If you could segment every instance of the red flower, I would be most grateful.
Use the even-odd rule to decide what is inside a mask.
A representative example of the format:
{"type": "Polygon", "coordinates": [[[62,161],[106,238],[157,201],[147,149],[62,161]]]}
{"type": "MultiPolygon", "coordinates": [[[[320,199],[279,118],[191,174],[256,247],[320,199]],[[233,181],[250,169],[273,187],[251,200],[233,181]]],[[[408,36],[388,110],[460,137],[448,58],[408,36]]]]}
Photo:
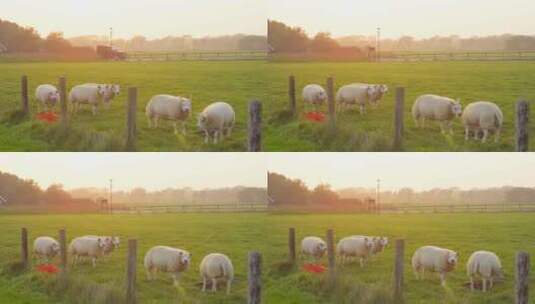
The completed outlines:
{"type": "Polygon", "coordinates": [[[42,113],[38,113],[36,116],[37,119],[43,121],[43,122],[52,123],[56,122],[58,120],[58,116],[56,113],[52,112],[40,112],[42,113]]]}
{"type": "Polygon", "coordinates": [[[43,264],[37,266],[37,271],[42,273],[53,274],[57,273],[59,271],[58,267],[52,264],[43,264]]]}
{"type": "Polygon", "coordinates": [[[303,268],[305,272],[314,273],[322,273],[326,271],[327,269],[326,267],[320,264],[305,264],[304,263],[303,268]]]}
{"type": "Polygon", "coordinates": [[[325,114],[321,112],[307,112],[309,113],[305,113],[305,118],[310,121],[317,122],[323,122],[325,119],[325,114]]]}

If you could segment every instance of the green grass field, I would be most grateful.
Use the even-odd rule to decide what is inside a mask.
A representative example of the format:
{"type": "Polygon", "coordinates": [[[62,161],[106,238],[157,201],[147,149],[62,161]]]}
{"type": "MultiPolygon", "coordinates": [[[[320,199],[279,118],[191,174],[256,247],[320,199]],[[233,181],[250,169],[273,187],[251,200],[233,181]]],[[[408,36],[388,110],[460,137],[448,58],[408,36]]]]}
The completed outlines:
{"type": "MultiPolygon", "coordinates": [[[[332,136],[322,127],[306,122],[303,118],[268,127],[278,130],[279,136],[266,137],[266,146],[272,151],[382,151],[391,149],[393,129],[395,86],[406,86],[405,115],[405,151],[514,151],[514,104],[520,97],[535,101],[535,62],[427,62],[420,63],[275,63],[269,66],[268,83],[270,92],[271,104],[280,109],[288,104],[288,75],[295,75],[298,105],[299,111],[303,111],[301,91],[306,84],[315,83],[325,85],[327,76],[333,76],[335,80],[335,90],[345,84],[360,82],[388,84],[390,90],[377,110],[368,109],[368,113],[363,117],[355,110],[337,118],[339,128],[337,136],[332,136]],[[496,145],[492,140],[486,144],[464,141],[464,132],[459,118],[455,121],[454,128],[455,133],[453,137],[441,135],[438,125],[428,125],[426,129],[416,129],[410,110],[414,101],[421,94],[438,94],[460,99],[463,105],[476,101],[483,100],[493,101],[502,107],[505,122],[501,141],[496,145]]],[[[535,142],[531,141],[530,150],[535,150],[535,142]]],[[[533,121],[530,128],[532,133],[535,129],[533,121]]],[[[326,105],[322,111],[327,112],[326,105]]]]}
{"type": "MultiPolygon", "coordinates": [[[[393,129],[394,87],[406,86],[405,151],[514,151],[514,103],[521,97],[531,100],[535,98],[535,62],[482,62],[372,63],[269,63],[257,61],[253,62],[165,62],[118,63],[1,63],[0,86],[1,114],[20,108],[20,76],[25,74],[29,76],[32,110],[35,112],[34,89],[40,83],[56,83],[59,75],[67,75],[69,86],[86,82],[120,83],[123,94],[115,100],[110,111],[103,111],[94,118],[88,109],[72,119],[73,130],[67,135],[54,128],[34,120],[18,123],[0,122],[0,146],[2,151],[113,151],[122,149],[125,130],[126,87],[133,86],[139,87],[138,112],[138,151],[246,151],[247,103],[255,98],[264,102],[264,121],[263,148],[267,151],[387,151],[391,149],[393,129]],[[284,111],[288,105],[287,79],[290,74],[296,75],[299,110],[302,114],[301,90],[306,83],[324,83],[328,75],[334,75],[336,88],[351,82],[386,83],[391,89],[378,108],[362,116],[355,110],[338,117],[338,130],[334,137],[323,125],[305,121],[302,116],[292,121],[284,111]],[[454,123],[455,136],[445,136],[440,133],[438,126],[430,125],[425,129],[416,129],[409,111],[416,97],[427,92],[461,98],[463,104],[478,100],[490,100],[500,105],[506,117],[501,141],[497,145],[491,141],[486,144],[464,141],[463,130],[459,120],[454,123]],[[143,110],[151,96],[163,93],[193,95],[194,115],[188,122],[189,133],[186,137],[173,135],[171,124],[165,124],[158,130],[149,129],[143,110]],[[237,125],[231,139],[217,145],[204,145],[202,134],[197,130],[195,114],[215,100],[225,100],[233,105],[237,114],[237,125]]],[[[530,149],[535,151],[535,141],[531,140],[530,149]]],[[[535,129],[535,125],[531,123],[531,134],[535,129]]]]}
{"type": "MultiPolygon", "coordinates": [[[[134,237],[139,240],[138,285],[141,303],[177,303],[179,298],[185,303],[241,303],[245,301],[247,272],[246,257],[249,250],[260,250],[264,256],[263,279],[264,303],[388,303],[395,250],[390,246],[363,270],[356,264],[349,264],[338,270],[339,285],[335,288],[326,286],[326,274],[309,274],[301,272],[301,266],[292,268],[285,264],[287,257],[287,227],[296,227],[298,243],[306,235],[324,236],[327,228],[334,228],[336,240],[351,234],[386,235],[392,241],[397,238],[406,238],[405,292],[407,303],[511,303],[514,283],[514,256],[517,250],[525,250],[535,255],[535,241],[532,235],[535,228],[535,214],[513,214],[366,215],[335,215],[199,214],[175,214],[138,216],[58,215],[0,215],[4,236],[0,242],[0,259],[3,266],[18,259],[20,227],[27,226],[31,239],[38,235],[55,235],[58,228],[66,227],[69,238],[86,233],[108,234],[112,231],[122,237],[123,246],[110,257],[101,261],[94,270],[87,264],[70,271],[74,274],[88,280],[122,289],[125,271],[125,239],[134,237]],[[188,249],[193,253],[193,265],[182,278],[182,291],[174,289],[170,278],[162,275],[156,283],[146,281],[141,262],[146,249],[157,244],[167,244],[188,249]],[[410,268],[410,257],[416,248],[430,244],[451,248],[460,253],[460,265],[448,278],[448,288],[441,287],[437,276],[430,276],[424,281],[416,281],[410,268]],[[471,252],[483,249],[494,251],[501,257],[505,273],[505,282],[499,284],[489,293],[472,293],[462,285],[467,281],[464,266],[471,252]],[[215,251],[226,253],[232,258],[237,273],[231,296],[222,294],[201,294],[197,267],[203,255],[215,251]]],[[[31,273],[16,276],[0,275],[0,300],[18,303],[55,303],[61,299],[47,294],[46,286],[31,273]]],[[[530,288],[535,289],[535,281],[532,276],[530,288]]]]}

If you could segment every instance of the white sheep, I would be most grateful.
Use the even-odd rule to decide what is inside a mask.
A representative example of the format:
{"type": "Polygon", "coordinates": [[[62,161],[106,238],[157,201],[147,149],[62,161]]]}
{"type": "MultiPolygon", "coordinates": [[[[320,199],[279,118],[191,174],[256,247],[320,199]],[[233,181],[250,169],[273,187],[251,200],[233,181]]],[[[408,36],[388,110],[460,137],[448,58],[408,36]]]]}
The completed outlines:
{"type": "Polygon", "coordinates": [[[303,88],[302,94],[305,105],[307,104],[311,104],[314,106],[316,110],[324,104],[327,99],[327,94],[323,87],[319,85],[315,84],[309,84],[303,88]]]}
{"type": "Polygon", "coordinates": [[[182,133],[186,136],[186,122],[190,115],[192,108],[192,104],[191,99],[178,96],[164,95],[157,95],[152,97],[146,107],[146,113],[149,123],[149,128],[158,127],[158,123],[160,119],[172,120],[175,134],[177,134],[177,122],[181,122],[182,126],[182,133]]]}
{"type": "Polygon", "coordinates": [[[442,133],[449,131],[450,134],[453,134],[452,122],[455,117],[459,117],[462,113],[462,107],[459,100],[454,100],[450,98],[440,96],[427,94],[429,95],[423,95],[417,98],[412,108],[412,114],[417,127],[425,127],[425,120],[439,121],[440,123],[442,133]]]}
{"type": "Polygon", "coordinates": [[[213,137],[213,143],[217,143],[221,138],[230,136],[235,122],[235,113],[232,107],[228,103],[222,102],[216,102],[206,107],[198,117],[198,128],[205,133],[205,143],[209,143],[211,137],[213,137]]]}
{"type": "Polygon", "coordinates": [[[336,95],[336,100],[338,104],[338,112],[349,105],[358,105],[360,108],[360,113],[363,114],[365,113],[365,109],[366,103],[376,107],[381,99],[388,91],[388,87],[385,85],[378,85],[358,83],[352,83],[354,84],[345,85],[339,89],[336,95]]]}
{"type": "Polygon", "coordinates": [[[191,259],[191,254],[187,251],[166,246],[155,246],[147,252],[144,258],[144,265],[147,275],[148,280],[154,280],[156,272],[160,271],[162,272],[171,273],[175,287],[178,287],[180,274],[188,269],[191,259]]]}
{"type": "Polygon", "coordinates": [[[454,251],[447,249],[434,246],[423,246],[416,250],[412,257],[412,266],[417,279],[423,279],[424,277],[425,271],[439,272],[442,286],[445,286],[446,282],[446,274],[454,269],[458,261],[458,254],[454,251]]]}
{"type": "Polygon", "coordinates": [[[383,250],[387,247],[388,243],[388,238],[386,237],[373,236],[372,239],[373,246],[372,247],[372,255],[376,255],[385,251],[383,250]]]}
{"type": "Polygon", "coordinates": [[[482,280],[482,288],[485,293],[487,290],[487,281],[491,284],[488,288],[492,288],[494,283],[494,279],[498,278],[499,279],[503,277],[503,273],[502,266],[501,262],[499,258],[495,253],[487,251],[475,251],[470,257],[466,265],[467,274],[470,279],[470,284],[472,292],[474,289],[474,281],[476,277],[480,277],[482,280]]]}
{"type": "Polygon", "coordinates": [[[301,254],[307,256],[312,257],[317,260],[321,259],[326,252],[327,248],[326,242],[321,239],[321,238],[313,236],[308,236],[303,239],[301,243],[301,254]]]}
{"type": "Polygon", "coordinates": [[[104,253],[105,255],[109,255],[115,249],[119,248],[120,244],[120,238],[117,236],[103,236],[91,235],[82,236],[85,238],[102,239],[107,245],[106,244],[106,249],[104,253]]]}
{"type": "Polygon", "coordinates": [[[103,88],[102,100],[107,109],[111,106],[111,102],[116,96],[120,95],[120,85],[116,84],[107,84],[89,83],[85,83],[84,86],[100,87],[103,88]]]}
{"type": "Polygon", "coordinates": [[[72,104],[73,108],[72,110],[75,114],[78,111],[81,104],[87,104],[92,106],[92,111],[93,115],[97,115],[97,109],[103,98],[106,93],[106,89],[104,86],[95,84],[86,84],[82,85],[78,85],[72,88],[69,94],[69,100],[72,104]]]}
{"type": "Polygon", "coordinates": [[[227,295],[230,294],[231,286],[232,281],[234,276],[234,269],[231,261],[226,255],[218,253],[213,253],[204,257],[200,265],[199,269],[203,280],[203,284],[202,291],[206,292],[207,280],[211,280],[212,290],[214,293],[217,289],[217,281],[220,280],[224,281],[226,284],[226,291],[227,295]]]}
{"type": "Polygon", "coordinates": [[[83,257],[87,257],[91,258],[93,267],[96,267],[96,262],[98,258],[103,256],[112,249],[110,249],[113,245],[103,239],[99,237],[95,238],[91,237],[77,237],[71,241],[68,249],[69,253],[73,256],[73,266],[77,264],[78,260],[83,257]]]}
{"type": "Polygon", "coordinates": [[[35,239],[33,245],[33,251],[34,255],[38,257],[39,259],[43,259],[47,263],[57,255],[60,251],[60,245],[58,241],[51,237],[43,236],[35,239]]]}
{"type": "Polygon", "coordinates": [[[482,142],[485,143],[490,131],[495,133],[495,142],[498,142],[503,122],[503,114],[500,108],[495,103],[484,101],[478,101],[470,104],[466,107],[461,116],[463,124],[465,128],[465,140],[469,139],[470,132],[474,132],[474,138],[478,140],[478,134],[482,131],[483,133],[482,142]]]}
{"type": "Polygon", "coordinates": [[[60,99],[60,95],[59,92],[55,86],[48,84],[39,85],[36,89],[35,94],[36,99],[38,102],[38,112],[41,104],[44,108],[46,113],[49,109],[49,107],[53,109],[56,104],[60,99]]]}
{"type": "Polygon", "coordinates": [[[336,249],[336,253],[339,257],[342,264],[343,264],[352,257],[359,258],[360,262],[360,266],[363,268],[368,258],[372,256],[374,243],[371,237],[363,236],[350,236],[342,239],[338,242],[336,249]]]}

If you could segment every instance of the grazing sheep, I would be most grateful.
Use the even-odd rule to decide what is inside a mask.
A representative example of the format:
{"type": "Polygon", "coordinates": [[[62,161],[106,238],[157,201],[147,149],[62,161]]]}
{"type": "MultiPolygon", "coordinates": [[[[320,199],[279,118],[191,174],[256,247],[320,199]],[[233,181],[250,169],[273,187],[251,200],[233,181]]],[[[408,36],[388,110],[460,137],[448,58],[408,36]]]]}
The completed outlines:
{"type": "Polygon", "coordinates": [[[106,249],[106,250],[103,255],[109,255],[115,249],[119,248],[120,244],[120,238],[116,236],[102,236],[90,235],[86,235],[85,238],[101,239],[107,244],[106,249]]]}
{"type": "Polygon", "coordinates": [[[339,89],[336,96],[336,100],[338,104],[338,110],[340,111],[349,105],[358,105],[360,108],[360,113],[365,115],[365,107],[368,103],[376,107],[381,99],[388,91],[388,87],[385,85],[375,85],[369,84],[356,83],[352,84],[346,85],[339,89]]]}
{"type": "Polygon", "coordinates": [[[232,107],[228,103],[222,102],[216,102],[206,107],[198,117],[198,128],[205,133],[205,143],[209,143],[211,137],[213,137],[213,143],[215,144],[220,140],[221,136],[226,137],[230,136],[235,122],[235,113],[232,107]]]}
{"type": "Polygon", "coordinates": [[[233,266],[231,261],[226,255],[217,253],[213,253],[204,257],[199,267],[201,275],[203,279],[203,284],[202,291],[205,292],[206,290],[207,280],[211,280],[212,286],[212,291],[216,293],[217,287],[217,281],[221,280],[226,282],[226,291],[227,295],[230,294],[232,279],[233,281],[234,271],[233,266]]]}
{"type": "Polygon", "coordinates": [[[364,267],[365,263],[368,259],[373,253],[374,243],[371,237],[363,236],[350,236],[344,238],[339,241],[336,248],[336,252],[339,257],[342,264],[347,260],[352,257],[359,258],[361,267],[364,267]]]}
{"type": "Polygon", "coordinates": [[[33,251],[34,255],[40,259],[44,259],[46,263],[47,263],[57,255],[60,251],[60,243],[53,238],[45,236],[35,238],[33,245],[33,251]]]}
{"type": "Polygon", "coordinates": [[[156,272],[160,271],[163,272],[171,273],[175,287],[178,287],[179,283],[179,277],[181,273],[187,270],[191,261],[191,254],[185,250],[164,246],[155,246],[147,252],[144,258],[144,265],[147,275],[148,280],[154,280],[156,272]]]}
{"type": "Polygon", "coordinates": [[[56,104],[60,99],[60,95],[59,92],[55,86],[48,84],[44,84],[37,87],[35,92],[35,96],[38,102],[38,112],[41,104],[44,108],[46,113],[49,109],[49,107],[53,109],[56,104]]]}
{"type": "Polygon", "coordinates": [[[412,258],[412,266],[417,279],[423,279],[425,271],[439,272],[442,286],[445,286],[446,282],[446,274],[454,269],[458,261],[458,254],[454,251],[434,246],[423,246],[416,250],[412,258]]]}
{"type": "Polygon", "coordinates": [[[470,279],[471,290],[474,291],[474,279],[477,277],[481,277],[482,281],[482,286],[483,292],[487,291],[487,281],[490,282],[490,286],[488,288],[492,288],[494,283],[494,279],[498,278],[499,279],[503,278],[503,272],[501,262],[499,258],[495,253],[487,251],[475,251],[470,257],[468,261],[466,266],[467,274],[470,279]]]}
{"type": "Polygon", "coordinates": [[[116,96],[120,95],[120,85],[116,84],[103,84],[91,83],[82,84],[85,86],[100,87],[101,87],[105,90],[102,96],[102,100],[106,108],[109,109],[111,102],[116,96]]]}
{"type": "Polygon", "coordinates": [[[89,84],[79,85],[72,88],[69,94],[69,100],[72,104],[74,113],[78,113],[77,112],[81,104],[87,104],[92,106],[92,111],[93,115],[97,115],[97,109],[103,97],[106,93],[106,89],[103,85],[89,84]]]}
{"type": "Polygon", "coordinates": [[[192,108],[192,104],[191,99],[178,96],[164,95],[157,95],[152,97],[146,107],[146,113],[149,123],[149,128],[158,127],[158,120],[163,119],[172,120],[175,134],[177,134],[177,122],[180,121],[182,125],[182,133],[186,136],[186,122],[190,115],[192,108]]]}
{"type": "Polygon", "coordinates": [[[326,252],[327,248],[326,242],[321,239],[322,238],[311,236],[304,238],[301,243],[301,254],[305,255],[306,256],[310,256],[317,260],[321,259],[326,252]]]}
{"type": "Polygon", "coordinates": [[[498,142],[503,122],[503,114],[500,108],[495,103],[484,101],[480,101],[469,104],[462,113],[462,121],[465,128],[465,140],[469,139],[470,132],[474,132],[474,139],[478,139],[479,132],[483,132],[482,142],[485,143],[490,131],[495,133],[495,142],[498,142]]]}
{"type": "Polygon", "coordinates": [[[306,86],[305,86],[302,93],[303,98],[305,105],[308,104],[312,104],[315,108],[316,112],[318,109],[319,106],[320,108],[327,99],[327,94],[325,90],[324,90],[322,86],[315,84],[310,84],[306,86]]]}
{"type": "Polygon", "coordinates": [[[440,122],[441,129],[442,133],[450,132],[448,133],[453,134],[452,121],[455,117],[459,117],[462,113],[462,107],[459,100],[454,100],[450,98],[434,95],[423,95],[418,97],[412,107],[412,114],[417,127],[425,127],[425,120],[432,120],[440,122]]]}
{"type": "Polygon", "coordinates": [[[92,266],[96,268],[96,260],[104,255],[111,250],[112,244],[99,237],[95,238],[91,237],[78,237],[71,241],[68,249],[69,253],[73,256],[73,267],[81,257],[88,257],[92,259],[92,266]]]}
{"type": "Polygon", "coordinates": [[[385,251],[383,250],[387,247],[388,243],[388,238],[386,237],[377,237],[373,236],[372,239],[373,246],[372,247],[372,255],[376,255],[385,251]]]}

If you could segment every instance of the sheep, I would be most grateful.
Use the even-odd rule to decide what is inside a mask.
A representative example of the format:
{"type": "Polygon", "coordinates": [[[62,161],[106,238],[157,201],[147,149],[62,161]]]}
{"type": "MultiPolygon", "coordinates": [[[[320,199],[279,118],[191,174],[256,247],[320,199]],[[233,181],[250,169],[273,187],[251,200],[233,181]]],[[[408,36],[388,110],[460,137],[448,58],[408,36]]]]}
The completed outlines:
{"type": "Polygon", "coordinates": [[[440,122],[441,131],[444,135],[448,131],[453,134],[452,122],[455,117],[459,117],[462,113],[462,107],[459,99],[455,100],[451,99],[451,98],[428,94],[429,95],[423,95],[417,98],[412,108],[412,114],[416,124],[416,127],[425,127],[425,120],[432,120],[440,122]]]}
{"type": "Polygon", "coordinates": [[[100,237],[95,238],[93,237],[78,237],[71,241],[68,249],[69,253],[73,256],[73,267],[81,257],[87,257],[91,258],[93,268],[96,267],[96,260],[104,255],[111,250],[112,244],[106,241],[100,237]]]}
{"type": "Polygon", "coordinates": [[[181,273],[187,270],[191,261],[191,254],[187,251],[166,246],[154,246],[146,254],[144,258],[144,265],[147,275],[148,281],[154,280],[156,272],[160,271],[170,273],[173,279],[173,283],[175,287],[179,287],[179,277],[181,273]]]}
{"type": "Polygon", "coordinates": [[[327,248],[326,242],[321,239],[322,238],[311,236],[304,238],[301,243],[301,254],[306,256],[310,256],[317,260],[321,259],[326,252],[327,248]]]}
{"type": "Polygon", "coordinates": [[[365,263],[369,257],[373,254],[374,243],[371,237],[363,236],[350,236],[344,238],[339,241],[336,248],[336,252],[339,257],[342,264],[344,264],[347,259],[351,257],[355,257],[359,258],[361,267],[364,267],[365,263]]]}
{"type": "Polygon", "coordinates": [[[107,95],[105,86],[94,84],[85,84],[83,85],[78,85],[72,88],[69,94],[69,100],[72,104],[74,114],[78,111],[80,104],[88,104],[92,106],[92,111],[93,115],[97,115],[97,108],[106,93],[107,95]]]}
{"type": "Polygon", "coordinates": [[[216,102],[206,107],[201,114],[198,115],[198,128],[205,133],[205,143],[209,143],[211,135],[213,139],[214,144],[220,140],[221,136],[226,137],[230,136],[235,122],[235,113],[232,107],[228,103],[222,102],[216,102]]]}
{"type": "Polygon", "coordinates": [[[190,115],[192,108],[192,104],[191,99],[178,96],[164,95],[157,95],[152,97],[146,107],[146,113],[149,123],[149,128],[153,127],[157,128],[159,119],[163,119],[172,120],[175,134],[178,134],[177,127],[177,122],[180,121],[182,125],[182,134],[186,136],[186,122],[190,115]]]}
{"type": "Polygon", "coordinates": [[[458,254],[454,251],[434,246],[423,246],[416,250],[412,257],[412,266],[417,279],[423,279],[425,271],[439,272],[442,286],[446,286],[446,274],[454,269],[458,261],[458,254]]]}
{"type": "Polygon", "coordinates": [[[200,265],[199,269],[203,280],[203,284],[202,291],[205,292],[206,290],[207,280],[211,280],[212,286],[212,291],[216,293],[217,287],[217,283],[218,279],[226,282],[226,291],[227,295],[230,294],[232,279],[233,281],[234,271],[233,266],[231,261],[226,255],[218,253],[213,253],[204,257],[200,265]]]}
{"type": "Polygon", "coordinates": [[[468,105],[463,112],[461,117],[465,130],[465,141],[469,140],[470,131],[474,131],[474,139],[478,139],[479,132],[483,131],[482,143],[486,142],[488,135],[491,131],[495,133],[495,142],[498,143],[503,121],[503,114],[500,108],[495,103],[484,101],[478,101],[480,102],[475,102],[468,105]]]}
{"type": "Polygon", "coordinates": [[[349,105],[357,105],[360,107],[360,111],[361,115],[365,114],[365,107],[367,103],[368,103],[376,107],[381,99],[388,91],[388,87],[385,85],[377,85],[357,83],[346,85],[339,89],[336,95],[336,100],[338,104],[338,110],[341,111],[342,107],[346,107],[349,105]]]}
{"type": "Polygon", "coordinates": [[[33,251],[34,255],[38,257],[38,259],[44,259],[47,264],[51,258],[52,260],[60,251],[60,243],[53,238],[45,236],[35,238],[33,245],[33,251]]]}
{"type": "Polygon", "coordinates": [[[324,90],[322,86],[315,84],[309,84],[303,88],[302,94],[305,105],[308,104],[312,104],[315,108],[316,112],[317,111],[319,106],[320,108],[327,99],[327,94],[325,90],[324,90]]]}
{"type": "Polygon", "coordinates": [[[55,86],[48,84],[39,85],[36,89],[35,94],[37,102],[38,110],[39,112],[40,105],[44,105],[45,112],[48,112],[49,107],[53,109],[56,103],[60,100],[60,96],[59,92],[55,86]]]}
{"type": "Polygon", "coordinates": [[[107,244],[106,249],[106,250],[103,255],[109,255],[115,249],[119,248],[120,244],[120,238],[117,236],[102,236],[90,235],[86,235],[85,238],[102,239],[107,244]]]}
{"type": "Polygon", "coordinates": [[[467,274],[470,279],[470,286],[472,291],[474,291],[474,280],[477,276],[482,278],[482,286],[483,292],[487,292],[487,280],[490,284],[489,288],[493,288],[494,279],[499,277],[499,279],[503,278],[503,272],[501,262],[499,258],[495,253],[487,251],[476,251],[470,256],[468,261],[466,265],[467,274]]]}
{"type": "Polygon", "coordinates": [[[371,250],[372,255],[376,255],[383,252],[386,247],[387,247],[388,243],[388,238],[386,237],[374,237],[376,236],[372,237],[371,236],[373,245],[372,248],[372,252],[371,250]]]}
{"type": "Polygon", "coordinates": [[[107,109],[109,109],[111,102],[116,96],[120,95],[120,85],[116,84],[107,84],[89,83],[85,83],[84,86],[99,87],[103,88],[102,100],[107,109]]]}

